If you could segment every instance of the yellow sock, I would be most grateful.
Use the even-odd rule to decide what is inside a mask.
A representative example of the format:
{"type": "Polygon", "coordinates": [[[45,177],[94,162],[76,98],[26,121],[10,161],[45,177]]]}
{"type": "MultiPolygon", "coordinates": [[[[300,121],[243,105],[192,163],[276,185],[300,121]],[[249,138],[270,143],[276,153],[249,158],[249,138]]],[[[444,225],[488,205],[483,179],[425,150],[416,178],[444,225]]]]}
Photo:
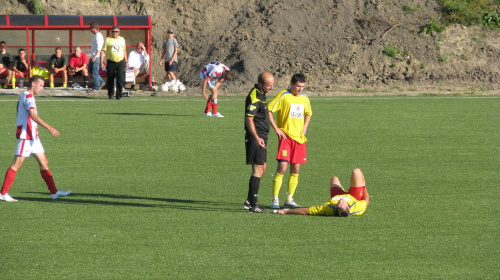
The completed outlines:
{"type": "Polygon", "coordinates": [[[288,185],[288,195],[286,201],[290,200],[293,196],[298,185],[298,180],[299,174],[290,174],[288,185]]]}
{"type": "Polygon", "coordinates": [[[13,90],[15,87],[15,85],[16,79],[14,75],[11,79],[12,85],[13,90]]]}
{"type": "Polygon", "coordinates": [[[276,172],[273,181],[273,196],[278,196],[279,194],[283,179],[283,175],[276,172]]]}
{"type": "Polygon", "coordinates": [[[54,88],[54,83],[51,82],[50,84],[50,88],[54,88]]]}
{"type": "Polygon", "coordinates": [[[63,84],[64,89],[65,88],[67,87],[67,83],[65,81],[63,84]]]}

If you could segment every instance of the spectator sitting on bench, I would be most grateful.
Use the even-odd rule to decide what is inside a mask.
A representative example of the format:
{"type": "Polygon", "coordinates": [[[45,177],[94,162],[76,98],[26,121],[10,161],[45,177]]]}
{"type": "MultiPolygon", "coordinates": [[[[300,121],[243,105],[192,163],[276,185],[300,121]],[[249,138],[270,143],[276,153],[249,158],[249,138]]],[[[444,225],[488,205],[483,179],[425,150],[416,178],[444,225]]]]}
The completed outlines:
{"type": "Polygon", "coordinates": [[[139,42],[136,47],[136,49],[131,51],[129,54],[128,60],[129,64],[129,68],[134,69],[134,79],[132,82],[132,89],[135,89],[136,79],[137,75],[146,74],[146,83],[149,79],[149,56],[147,53],[143,43],[139,42]]]}
{"type": "Polygon", "coordinates": [[[51,56],[49,63],[50,67],[49,68],[50,73],[49,77],[50,81],[50,88],[54,88],[54,76],[59,74],[62,75],[63,79],[63,87],[67,87],[68,76],[67,75],[67,63],[66,59],[63,55],[62,53],[62,49],[58,46],[55,50],[55,54],[51,56]]]}
{"type": "MultiPolygon", "coordinates": [[[[18,56],[15,57],[14,60],[12,67],[13,74],[14,76],[12,77],[20,77],[18,78],[24,81],[25,77],[29,79],[29,74],[25,75],[26,72],[30,73],[29,72],[29,66],[26,60],[26,53],[25,49],[22,48],[18,50],[18,56]]],[[[25,83],[28,83],[27,79],[25,83]]]]}
{"type": "MultiPolygon", "coordinates": [[[[4,75],[6,76],[5,81],[3,88],[6,89],[8,88],[8,85],[11,80],[12,74],[11,66],[12,62],[12,58],[10,54],[8,52],[7,54],[6,46],[6,42],[1,40],[0,45],[0,74],[4,75]]],[[[14,88],[14,85],[11,86],[14,88]]]]}
{"type": "Polygon", "coordinates": [[[75,83],[73,83],[73,79],[75,75],[78,75],[83,77],[85,88],[88,88],[88,68],[87,70],[88,63],[88,59],[86,54],[82,52],[80,47],[76,46],[75,49],[74,53],[70,55],[69,64],[69,85],[74,87],[79,85],[75,83]]]}

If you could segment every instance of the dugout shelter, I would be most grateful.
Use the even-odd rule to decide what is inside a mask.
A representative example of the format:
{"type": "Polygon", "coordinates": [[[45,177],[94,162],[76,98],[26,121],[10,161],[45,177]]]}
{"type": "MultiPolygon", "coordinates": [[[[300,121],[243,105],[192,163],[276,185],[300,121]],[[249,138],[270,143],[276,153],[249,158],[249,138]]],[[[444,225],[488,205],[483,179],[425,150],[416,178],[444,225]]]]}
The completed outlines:
{"type": "MultiPolygon", "coordinates": [[[[143,42],[147,51],[150,56],[150,72],[152,69],[152,23],[150,15],[107,15],[103,16],[99,15],[0,15],[0,41],[6,41],[8,51],[13,57],[17,55],[18,49],[22,48],[26,49],[26,53],[30,66],[40,65],[44,65],[54,53],[55,47],[60,47],[69,62],[70,53],[74,52],[74,47],[80,46],[82,50],[90,58],[90,52],[92,39],[93,35],[90,31],[90,23],[95,22],[99,23],[101,32],[104,38],[110,36],[110,31],[113,25],[120,26],[120,36],[124,37],[127,47],[127,54],[136,47],[138,42],[143,42]]],[[[151,79],[149,79],[149,87],[151,87],[151,79]]]]}

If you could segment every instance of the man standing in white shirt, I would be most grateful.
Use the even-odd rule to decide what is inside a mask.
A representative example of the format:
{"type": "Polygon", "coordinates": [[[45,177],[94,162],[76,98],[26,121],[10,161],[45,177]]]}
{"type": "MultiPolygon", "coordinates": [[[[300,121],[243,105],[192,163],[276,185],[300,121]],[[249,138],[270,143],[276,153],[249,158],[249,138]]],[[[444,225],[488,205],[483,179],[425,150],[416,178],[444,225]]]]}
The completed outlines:
{"type": "Polygon", "coordinates": [[[70,191],[63,191],[56,188],[53,178],[48,165],[48,161],[38,134],[38,125],[45,128],[55,137],[59,137],[59,131],[48,124],[38,116],[35,96],[43,91],[44,83],[44,78],[37,75],[30,77],[28,90],[24,91],[20,96],[17,107],[17,123],[16,138],[18,138],[14,159],[7,171],[5,177],[0,193],[0,200],[11,202],[18,201],[7,194],[15,179],[16,173],[22,166],[26,158],[33,156],[37,161],[39,165],[41,175],[45,182],[51,194],[51,199],[56,199],[70,194],[70,191]]]}
{"type": "Polygon", "coordinates": [[[149,56],[146,51],[144,44],[141,42],[139,42],[136,47],[136,49],[131,51],[128,58],[129,68],[134,69],[134,79],[132,82],[132,89],[135,90],[136,79],[137,75],[143,74],[147,74],[146,81],[147,83],[149,80],[149,56]]]}
{"type": "Polygon", "coordinates": [[[89,62],[89,69],[94,79],[94,85],[91,91],[96,91],[101,89],[105,84],[104,80],[100,76],[99,72],[100,66],[100,54],[104,43],[104,39],[102,35],[99,30],[99,24],[95,22],[90,23],[90,30],[94,35],[92,39],[91,52],[91,56],[89,62]]]}

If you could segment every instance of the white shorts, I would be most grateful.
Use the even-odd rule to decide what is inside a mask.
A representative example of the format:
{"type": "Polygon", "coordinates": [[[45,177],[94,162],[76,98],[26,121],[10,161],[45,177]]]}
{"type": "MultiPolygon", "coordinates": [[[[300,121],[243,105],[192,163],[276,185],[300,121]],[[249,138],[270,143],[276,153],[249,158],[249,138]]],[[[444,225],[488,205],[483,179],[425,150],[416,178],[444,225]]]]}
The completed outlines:
{"type": "Polygon", "coordinates": [[[15,152],[15,156],[28,157],[29,157],[33,154],[44,153],[44,149],[40,139],[33,140],[19,139],[18,140],[15,152]]]}
{"type": "MultiPolygon", "coordinates": [[[[216,83],[216,80],[214,79],[210,79],[208,83],[207,82],[207,87],[210,89],[215,87],[216,83]]],[[[200,72],[200,78],[202,82],[203,82],[205,78],[202,72],[200,72]]]]}

